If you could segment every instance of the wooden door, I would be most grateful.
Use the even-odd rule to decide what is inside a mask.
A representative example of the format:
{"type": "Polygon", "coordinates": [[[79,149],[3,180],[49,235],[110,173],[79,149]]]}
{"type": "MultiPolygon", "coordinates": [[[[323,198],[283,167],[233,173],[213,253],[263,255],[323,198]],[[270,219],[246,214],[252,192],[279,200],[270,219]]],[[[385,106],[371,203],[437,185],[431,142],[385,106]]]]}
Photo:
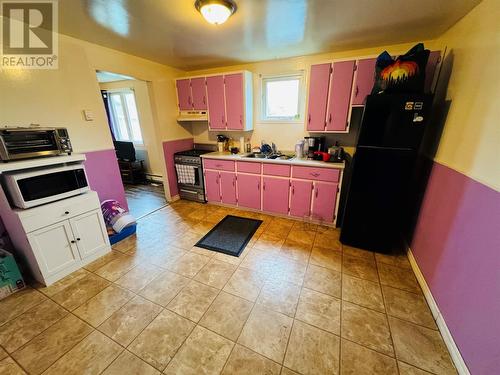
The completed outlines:
{"type": "Polygon", "coordinates": [[[325,64],[311,65],[309,90],[308,109],[307,119],[306,117],[308,131],[324,131],[325,127],[325,123],[327,103],[328,91],[331,69],[331,64],[325,64]]]}
{"type": "Polygon", "coordinates": [[[333,222],[335,210],[337,193],[338,191],[338,184],[334,183],[314,182],[314,188],[312,210],[312,215],[313,219],[329,222],[333,222]]]}
{"type": "Polygon", "coordinates": [[[220,180],[221,196],[221,200],[223,203],[235,205],[236,203],[236,174],[232,172],[220,172],[220,180]]]}
{"type": "Polygon", "coordinates": [[[227,129],[232,130],[243,130],[244,127],[243,122],[244,106],[243,83],[243,73],[238,73],[224,76],[225,82],[225,91],[227,120],[227,129]]]}
{"type": "Polygon", "coordinates": [[[364,105],[365,99],[366,101],[366,96],[370,94],[374,84],[375,72],[376,58],[367,59],[359,60],[357,66],[355,86],[353,94],[352,105],[364,105]]]}
{"type": "Polygon", "coordinates": [[[101,210],[94,210],[70,219],[70,223],[76,242],[80,256],[83,259],[94,254],[102,251],[109,246],[109,242],[107,232],[102,216],[101,210]]]}
{"type": "Polygon", "coordinates": [[[221,75],[219,76],[213,76],[207,77],[206,81],[207,91],[208,106],[209,118],[209,129],[225,129],[226,125],[225,114],[224,82],[223,76],[221,75]]]}
{"type": "Polygon", "coordinates": [[[333,64],[333,73],[330,82],[330,87],[327,122],[326,129],[328,131],[345,131],[347,127],[347,124],[350,107],[350,101],[352,88],[355,60],[338,62],[333,64]]]}
{"type": "Polygon", "coordinates": [[[36,259],[44,278],[51,276],[65,269],[74,265],[80,261],[76,244],[69,221],[64,219],[64,221],[51,225],[35,231],[28,234],[28,239],[35,255],[36,259]]]}
{"type": "Polygon", "coordinates": [[[204,173],[205,181],[205,189],[206,197],[207,201],[218,202],[221,200],[219,182],[219,171],[206,170],[204,173]]]}
{"type": "Polygon", "coordinates": [[[297,217],[309,217],[311,213],[311,201],[312,189],[313,185],[312,181],[295,180],[291,180],[290,205],[290,215],[297,217]]]}
{"type": "Polygon", "coordinates": [[[190,80],[188,79],[182,79],[176,81],[177,92],[179,109],[182,110],[192,110],[193,108],[191,95],[190,80]]]}
{"type": "Polygon", "coordinates": [[[204,76],[199,78],[191,78],[191,87],[192,97],[193,109],[198,110],[207,110],[206,91],[206,85],[204,76]]]}
{"type": "Polygon", "coordinates": [[[263,210],[265,211],[282,214],[284,215],[288,214],[289,186],[289,180],[287,179],[268,177],[263,177],[262,182],[263,180],[263,210]]]}
{"type": "Polygon", "coordinates": [[[261,176],[259,175],[237,174],[238,206],[261,210],[261,176]]]}

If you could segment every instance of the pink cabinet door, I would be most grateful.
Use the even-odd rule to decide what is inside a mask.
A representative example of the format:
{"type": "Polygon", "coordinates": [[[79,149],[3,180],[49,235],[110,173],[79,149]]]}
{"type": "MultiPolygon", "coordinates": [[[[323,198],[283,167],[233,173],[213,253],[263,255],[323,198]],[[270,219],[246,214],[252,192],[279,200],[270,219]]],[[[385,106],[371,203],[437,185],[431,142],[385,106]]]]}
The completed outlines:
{"type": "Polygon", "coordinates": [[[336,199],[337,198],[338,184],[336,183],[329,183],[315,182],[314,185],[313,196],[312,213],[312,217],[317,220],[332,222],[334,218],[336,199]]]}
{"type": "Polygon", "coordinates": [[[311,210],[311,198],[313,183],[310,181],[292,180],[291,183],[290,211],[290,215],[298,217],[306,217],[310,216],[311,210]]]}
{"type": "Polygon", "coordinates": [[[178,80],[176,81],[178,101],[179,109],[182,110],[190,110],[193,108],[192,105],[191,91],[190,84],[190,80],[188,79],[181,79],[183,80],[178,80]]]}
{"type": "Polygon", "coordinates": [[[236,174],[231,172],[220,172],[221,202],[234,205],[236,204],[236,174]]]}
{"type": "Polygon", "coordinates": [[[237,177],[238,204],[238,206],[250,208],[261,210],[261,179],[260,175],[256,175],[238,174],[237,177]]]}
{"type": "Polygon", "coordinates": [[[204,174],[205,176],[205,183],[206,197],[207,201],[211,201],[220,202],[221,198],[220,196],[219,181],[219,172],[216,171],[206,170],[204,174]]]}
{"type": "Polygon", "coordinates": [[[289,188],[289,180],[285,179],[269,177],[263,177],[263,210],[265,211],[277,213],[286,215],[288,212],[289,188]]]}
{"type": "Polygon", "coordinates": [[[350,102],[355,62],[354,60],[348,61],[337,62],[333,64],[333,73],[330,82],[330,90],[326,131],[345,131],[347,127],[347,123],[350,106],[350,102]]]}
{"type": "Polygon", "coordinates": [[[244,108],[243,85],[243,74],[241,73],[235,74],[225,75],[225,90],[227,122],[227,129],[234,130],[243,130],[243,114],[244,108]]]}
{"type": "Polygon", "coordinates": [[[430,93],[433,89],[432,85],[436,68],[440,60],[441,56],[441,52],[439,51],[431,51],[426,67],[426,71],[424,88],[424,92],[426,93],[430,93]]]}
{"type": "Polygon", "coordinates": [[[326,110],[327,104],[328,91],[331,69],[331,64],[327,64],[311,65],[309,93],[307,123],[307,131],[324,131],[325,127],[326,110]]]}
{"type": "Polygon", "coordinates": [[[364,105],[365,100],[366,96],[370,94],[373,87],[374,81],[376,58],[370,59],[364,59],[359,61],[357,67],[356,79],[352,102],[352,105],[364,105]]]}
{"type": "Polygon", "coordinates": [[[206,90],[205,77],[195,78],[191,79],[191,89],[192,95],[193,109],[198,110],[207,110],[206,94],[206,90]]]}
{"type": "Polygon", "coordinates": [[[224,80],[222,75],[220,76],[211,76],[206,78],[207,94],[208,103],[209,119],[209,129],[225,129],[225,119],[224,84],[224,80]]]}

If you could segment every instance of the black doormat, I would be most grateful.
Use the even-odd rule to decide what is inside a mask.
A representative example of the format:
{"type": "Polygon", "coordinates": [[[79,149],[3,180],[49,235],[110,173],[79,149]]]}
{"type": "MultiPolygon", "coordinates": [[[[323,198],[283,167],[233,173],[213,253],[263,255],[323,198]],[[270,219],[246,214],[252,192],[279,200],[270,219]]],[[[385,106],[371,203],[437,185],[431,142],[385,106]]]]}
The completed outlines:
{"type": "Polygon", "coordinates": [[[231,215],[228,215],[223,219],[202,238],[197,243],[195,246],[219,252],[237,257],[239,256],[253,235],[261,224],[263,220],[245,218],[231,215]]]}

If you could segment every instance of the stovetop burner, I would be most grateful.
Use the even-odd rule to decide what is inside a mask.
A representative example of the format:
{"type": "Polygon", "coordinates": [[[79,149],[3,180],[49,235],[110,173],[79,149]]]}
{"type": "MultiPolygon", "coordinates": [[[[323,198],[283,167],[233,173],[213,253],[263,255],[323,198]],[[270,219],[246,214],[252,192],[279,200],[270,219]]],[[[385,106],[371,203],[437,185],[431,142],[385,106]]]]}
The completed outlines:
{"type": "Polygon", "coordinates": [[[206,153],[213,152],[209,150],[205,150],[193,149],[191,150],[182,151],[175,153],[175,155],[180,156],[185,156],[198,157],[206,153]]]}

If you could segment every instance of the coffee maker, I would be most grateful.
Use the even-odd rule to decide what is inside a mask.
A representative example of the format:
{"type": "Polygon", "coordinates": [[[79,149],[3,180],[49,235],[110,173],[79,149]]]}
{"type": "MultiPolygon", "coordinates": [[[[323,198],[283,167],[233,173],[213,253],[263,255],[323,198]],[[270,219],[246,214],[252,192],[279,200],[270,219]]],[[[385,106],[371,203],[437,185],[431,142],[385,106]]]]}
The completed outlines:
{"type": "Polygon", "coordinates": [[[304,152],[307,156],[309,159],[313,159],[314,156],[314,152],[320,151],[324,151],[325,143],[325,138],[323,137],[305,137],[304,152]]]}

